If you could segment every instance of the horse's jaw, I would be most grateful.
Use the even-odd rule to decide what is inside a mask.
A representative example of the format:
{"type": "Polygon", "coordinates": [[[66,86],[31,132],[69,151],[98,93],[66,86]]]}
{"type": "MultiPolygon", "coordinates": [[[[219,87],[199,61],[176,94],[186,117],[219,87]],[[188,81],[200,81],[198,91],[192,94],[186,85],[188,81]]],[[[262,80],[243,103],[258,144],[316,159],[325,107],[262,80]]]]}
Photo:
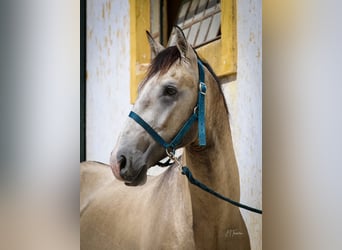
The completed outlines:
{"type": "Polygon", "coordinates": [[[115,178],[120,181],[124,182],[126,185],[130,186],[134,186],[141,185],[145,184],[147,177],[147,169],[148,169],[147,165],[142,165],[141,167],[137,168],[137,170],[132,173],[128,175],[125,175],[124,172],[125,171],[122,167],[122,159],[118,160],[111,160],[111,168],[115,178]]]}
{"type": "Polygon", "coordinates": [[[141,170],[140,172],[133,181],[128,181],[130,182],[126,181],[124,183],[128,186],[133,186],[144,185],[146,183],[147,177],[147,169],[149,169],[145,166],[147,165],[144,165],[141,170]]]}

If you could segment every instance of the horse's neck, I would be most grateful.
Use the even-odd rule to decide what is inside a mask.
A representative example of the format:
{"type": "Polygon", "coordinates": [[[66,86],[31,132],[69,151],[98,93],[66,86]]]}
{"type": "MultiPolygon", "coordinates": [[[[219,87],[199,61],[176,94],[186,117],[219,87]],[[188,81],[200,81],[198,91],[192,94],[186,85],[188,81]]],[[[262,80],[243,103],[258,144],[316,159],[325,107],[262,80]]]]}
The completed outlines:
{"type": "MultiPolygon", "coordinates": [[[[224,116],[219,115],[215,112],[219,121],[207,131],[207,145],[204,149],[197,146],[189,146],[185,148],[184,153],[185,162],[192,172],[195,177],[205,183],[210,187],[216,190],[220,190],[234,199],[239,199],[239,178],[236,160],[234,152],[231,134],[228,121],[226,115],[224,116]]],[[[209,124],[207,126],[208,129],[209,124]]]]}
{"type": "MultiPolygon", "coordinates": [[[[207,147],[201,148],[194,144],[186,147],[184,151],[184,157],[185,163],[193,173],[194,177],[221,194],[238,201],[240,197],[239,180],[239,176],[233,146],[229,122],[224,100],[222,95],[212,77],[211,82],[207,83],[208,87],[206,98],[206,131],[207,147]]],[[[235,219],[230,219],[239,217],[239,210],[232,206],[228,205],[223,201],[207,193],[195,186],[189,185],[192,203],[195,238],[201,242],[203,238],[203,244],[221,241],[227,231],[237,229],[240,222],[235,219]]],[[[214,245],[207,245],[207,247],[214,247],[214,245]]]]}
{"type": "Polygon", "coordinates": [[[191,170],[196,178],[202,180],[212,187],[216,189],[224,190],[225,193],[229,192],[229,195],[234,196],[231,198],[239,199],[239,179],[237,165],[233,145],[230,126],[227,111],[225,104],[224,97],[213,77],[207,77],[207,93],[205,103],[206,101],[206,136],[207,144],[204,148],[199,146],[197,141],[191,145],[187,146],[184,151],[186,164],[191,170]]]}

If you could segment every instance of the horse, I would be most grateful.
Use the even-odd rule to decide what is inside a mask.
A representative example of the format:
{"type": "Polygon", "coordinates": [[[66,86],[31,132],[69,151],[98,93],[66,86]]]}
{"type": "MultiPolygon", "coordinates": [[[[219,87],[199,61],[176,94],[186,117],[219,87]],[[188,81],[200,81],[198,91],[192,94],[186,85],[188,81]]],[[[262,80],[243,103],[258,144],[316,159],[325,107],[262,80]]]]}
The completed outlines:
{"type": "Polygon", "coordinates": [[[250,241],[248,231],[239,208],[226,203],[190,184],[185,176],[181,175],[178,165],[187,166],[198,179],[218,192],[235,200],[240,200],[239,173],[234,151],[226,102],[218,79],[209,65],[200,58],[188,42],[180,28],[175,27],[175,45],[165,48],[151,37],[147,31],[147,35],[153,57],[145,78],[139,85],[137,99],[113,150],[110,157],[110,165],[93,162],[85,162],[81,164],[81,193],[80,197],[81,211],[80,221],[81,249],[250,249],[250,241]],[[170,154],[176,162],[158,176],[148,176],[146,171],[170,154]],[[179,138],[179,132],[188,122],[189,117],[200,114],[204,115],[205,124],[197,118],[179,138]],[[206,97],[202,112],[197,104],[200,94],[206,97]],[[181,157],[177,159],[172,152],[179,148],[184,148],[181,157]],[[159,141],[152,136],[149,129],[154,131],[163,142],[159,141]],[[201,77],[205,83],[205,94],[201,89],[201,77]],[[165,143],[176,137],[177,143],[171,144],[165,143]],[[139,119],[148,125],[148,129],[138,122],[139,119]],[[206,136],[203,142],[203,132],[206,136]]]}

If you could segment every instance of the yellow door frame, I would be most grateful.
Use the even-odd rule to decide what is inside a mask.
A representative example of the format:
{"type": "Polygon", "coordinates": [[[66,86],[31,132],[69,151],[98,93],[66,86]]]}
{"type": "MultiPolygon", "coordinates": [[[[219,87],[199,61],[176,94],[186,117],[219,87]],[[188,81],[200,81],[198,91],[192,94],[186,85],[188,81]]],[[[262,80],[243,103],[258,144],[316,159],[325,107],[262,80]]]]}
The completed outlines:
{"type": "MultiPolygon", "coordinates": [[[[236,74],[237,68],[237,48],[236,25],[236,0],[221,0],[221,38],[197,49],[196,48],[197,53],[211,65],[218,77],[236,74]]],[[[137,91],[139,83],[143,80],[147,68],[151,59],[149,45],[146,36],[146,30],[150,30],[150,0],[130,0],[130,47],[131,51],[130,72],[130,93],[131,103],[134,103],[137,97],[137,91]]]]}

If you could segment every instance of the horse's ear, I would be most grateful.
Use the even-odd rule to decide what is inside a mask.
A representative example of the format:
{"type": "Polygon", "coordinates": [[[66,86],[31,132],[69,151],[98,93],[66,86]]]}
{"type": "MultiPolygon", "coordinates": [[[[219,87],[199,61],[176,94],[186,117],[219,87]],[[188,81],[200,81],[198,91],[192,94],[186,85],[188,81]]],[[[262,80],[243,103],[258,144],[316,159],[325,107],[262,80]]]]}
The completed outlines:
{"type": "Polygon", "coordinates": [[[176,34],[176,40],[175,42],[178,49],[180,53],[182,58],[189,60],[194,56],[195,58],[196,56],[192,48],[188,42],[187,41],[183,32],[181,28],[177,26],[174,26],[176,34]]]}
{"type": "Polygon", "coordinates": [[[152,58],[153,58],[160,52],[165,49],[161,44],[154,40],[150,33],[147,31],[146,30],[147,39],[148,37],[148,42],[149,42],[152,54],[152,58]]]}

